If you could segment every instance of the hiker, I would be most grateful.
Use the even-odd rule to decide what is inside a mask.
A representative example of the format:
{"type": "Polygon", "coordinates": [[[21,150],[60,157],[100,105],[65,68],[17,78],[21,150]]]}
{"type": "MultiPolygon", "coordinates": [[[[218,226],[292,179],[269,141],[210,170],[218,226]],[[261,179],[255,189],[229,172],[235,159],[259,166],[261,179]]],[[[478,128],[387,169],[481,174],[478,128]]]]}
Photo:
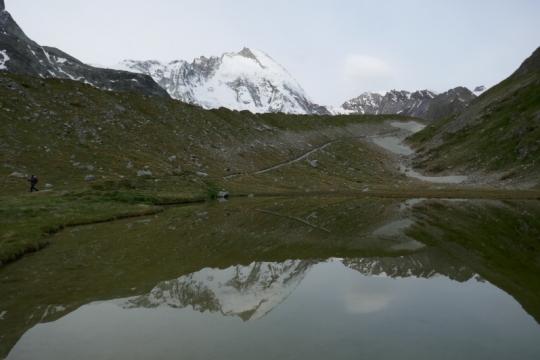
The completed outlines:
{"type": "Polygon", "coordinates": [[[40,191],[34,187],[38,182],[38,178],[33,175],[32,175],[30,179],[27,181],[29,181],[31,185],[30,192],[36,191],[40,191]]]}

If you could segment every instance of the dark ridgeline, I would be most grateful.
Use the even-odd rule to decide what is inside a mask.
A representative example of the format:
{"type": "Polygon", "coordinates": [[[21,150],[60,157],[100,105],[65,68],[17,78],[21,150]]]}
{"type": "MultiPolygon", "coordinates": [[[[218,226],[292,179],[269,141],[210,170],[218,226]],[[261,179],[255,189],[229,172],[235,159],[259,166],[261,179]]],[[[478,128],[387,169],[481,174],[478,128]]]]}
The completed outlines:
{"type": "Polygon", "coordinates": [[[99,89],[115,91],[144,93],[151,96],[169,98],[168,93],[157,84],[150,76],[122,71],[97,68],[87,65],[58,49],[51,47],[41,46],[29,38],[25,34],[5,8],[4,0],[0,0],[0,49],[4,55],[4,66],[0,68],[0,72],[26,74],[38,77],[49,78],[62,78],[80,81],[91,85],[99,89]]]}

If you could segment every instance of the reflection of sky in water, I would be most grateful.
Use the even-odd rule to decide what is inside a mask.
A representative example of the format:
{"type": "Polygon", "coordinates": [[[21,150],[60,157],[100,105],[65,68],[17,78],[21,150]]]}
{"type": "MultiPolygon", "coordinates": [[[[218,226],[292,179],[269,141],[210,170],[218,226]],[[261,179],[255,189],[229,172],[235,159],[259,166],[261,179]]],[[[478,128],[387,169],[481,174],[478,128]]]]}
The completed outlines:
{"type": "Polygon", "coordinates": [[[347,359],[370,358],[428,359],[483,358],[487,359],[540,358],[540,327],[511,297],[489,283],[480,283],[473,279],[461,284],[441,276],[428,279],[414,278],[369,277],[345,266],[338,260],[312,266],[295,291],[263,318],[246,322],[237,317],[223,316],[218,312],[196,312],[190,307],[179,309],[168,307],[123,309],[114,302],[103,302],[90,304],[52,323],[40,324],[26,333],[10,354],[9,359],[148,359],[152,358],[219,359],[347,359]]]}

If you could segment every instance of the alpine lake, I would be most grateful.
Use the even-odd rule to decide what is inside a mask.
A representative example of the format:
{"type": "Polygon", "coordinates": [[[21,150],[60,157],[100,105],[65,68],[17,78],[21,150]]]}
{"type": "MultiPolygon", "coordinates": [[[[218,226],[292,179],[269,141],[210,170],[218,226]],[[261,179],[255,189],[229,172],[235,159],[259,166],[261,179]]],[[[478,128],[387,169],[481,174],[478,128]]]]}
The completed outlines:
{"type": "Polygon", "coordinates": [[[5,266],[0,272],[0,358],[13,359],[434,359],[540,359],[540,201],[497,200],[391,199],[364,195],[356,197],[256,197],[169,207],[161,214],[100,224],[67,228],[55,235],[49,247],[5,266]]]}

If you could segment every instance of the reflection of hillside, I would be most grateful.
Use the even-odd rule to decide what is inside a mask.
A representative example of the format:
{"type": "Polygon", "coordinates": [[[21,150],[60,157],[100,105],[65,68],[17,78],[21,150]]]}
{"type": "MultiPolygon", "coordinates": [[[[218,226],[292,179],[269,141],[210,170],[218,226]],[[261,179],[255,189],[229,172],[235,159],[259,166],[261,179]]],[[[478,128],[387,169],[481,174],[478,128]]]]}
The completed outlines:
{"type": "Polygon", "coordinates": [[[364,258],[354,259],[344,259],[343,264],[348,267],[368,276],[374,276],[385,275],[393,278],[400,277],[408,277],[431,278],[437,276],[444,276],[456,281],[463,282],[469,280],[474,274],[472,270],[448,258],[433,252],[424,252],[407,256],[395,257],[364,258]]]}
{"type": "Polygon", "coordinates": [[[459,203],[452,203],[430,200],[417,205],[413,208],[414,216],[421,221],[406,231],[408,235],[426,244],[439,249],[459,262],[465,263],[476,273],[512,296],[540,323],[540,256],[540,222],[538,218],[540,211],[540,201],[513,201],[471,200],[459,203]]]}
{"type": "MultiPolygon", "coordinates": [[[[0,312],[8,311],[0,322],[0,358],[4,357],[27,330],[39,323],[54,321],[88,303],[148,294],[164,279],[174,279],[208,268],[228,268],[239,264],[246,265],[256,262],[281,263],[291,259],[303,260],[350,257],[391,256],[395,251],[390,248],[398,243],[393,239],[362,238],[362,234],[369,234],[379,224],[394,218],[398,201],[387,199],[364,198],[360,199],[314,198],[272,200],[257,198],[249,200],[234,199],[225,203],[197,204],[168,208],[163,215],[139,220],[129,219],[108,223],[66,229],[54,236],[53,246],[1,269],[0,286],[0,312]],[[314,228],[292,218],[306,219],[311,224],[328,229],[331,233],[314,228]],[[290,217],[280,217],[259,211],[260,209],[290,217]],[[58,306],[62,306],[66,310],[51,312],[58,306]]],[[[204,292],[199,292],[200,303],[212,310],[211,300],[204,292]]],[[[230,287],[248,286],[249,282],[233,283],[230,287]]],[[[264,309],[253,306],[247,311],[261,311],[264,309]]],[[[255,315],[246,313],[242,317],[251,319],[255,315]]]]}
{"type": "Polygon", "coordinates": [[[367,275],[410,276],[428,278],[435,273],[462,282],[472,275],[463,265],[515,296],[531,314],[538,306],[538,266],[536,262],[538,240],[538,205],[516,203],[511,206],[476,206],[473,202],[457,203],[428,201],[414,206],[410,211],[421,229],[405,233],[429,246],[416,250],[395,250],[396,246],[409,241],[406,237],[372,236],[373,231],[409,213],[397,210],[400,201],[365,197],[361,199],[324,198],[232,200],[224,204],[194,205],[169,208],[162,216],[145,219],[145,223],[128,220],[66,230],[55,235],[53,245],[41,252],[3,268],[0,280],[0,312],[7,311],[0,323],[0,358],[4,357],[26,331],[40,322],[54,321],[91,302],[122,298],[126,307],[192,306],[201,311],[213,311],[248,319],[260,318],[283,300],[320,259],[345,258],[344,264],[367,275]],[[218,289],[200,271],[219,272],[208,268],[228,269],[218,289]],[[294,219],[274,216],[259,209],[296,218],[307,219],[311,224],[328,229],[330,233],[316,229],[294,219]],[[248,292],[254,292],[258,297],[247,297],[248,292]],[[167,283],[162,279],[176,279],[167,283]],[[451,254],[446,255],[439,247],[451,254]]]}
{"type": "Polygon", "coordinates": [[[220,312],[227,316],[238,316],[245,321],[258,319],[263,317],[288,297],[300,283],[313,265],[318,264],[317,260],[291,260],[281,263],[256,262],[248,266],[235,266],[223,270],[206,268],[198,272],[183,276],[175,280],[165,281],[158,284],[149,294],[116,301],[113,301],[123,308],[154,308],[165,306],[176,308],[183,308],[189,306],[198,311],[220,312]]]}

